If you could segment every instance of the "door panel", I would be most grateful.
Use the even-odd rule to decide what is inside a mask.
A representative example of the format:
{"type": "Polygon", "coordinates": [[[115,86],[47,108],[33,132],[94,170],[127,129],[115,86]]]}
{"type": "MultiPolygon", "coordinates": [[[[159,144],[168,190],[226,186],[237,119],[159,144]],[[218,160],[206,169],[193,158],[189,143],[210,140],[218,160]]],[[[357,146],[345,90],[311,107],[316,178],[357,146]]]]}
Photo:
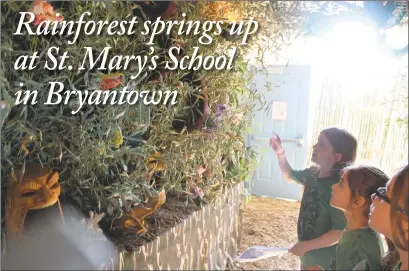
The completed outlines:
{"type": "Polygon", "coordinates": [[[248,137],[248,143],[258,154],[259,168],[256,169],[251,189],[252,194],[271,197],[283,198],[299,200],[301,197],[301,185],[285,181],[281,174],[276,156],[269,146],[269,140],[275,131],[282,139],[285,151],[289,162],[294,169],[303,169],[307,161],[307,147],[305,142],[307,137],[308,127],[309,92],[310,86],[310,68],[306,66],[271,66],[265,70],[257,73],[252,82],[250,89],[255,89],[263,94],[266,102],[270,104],[267,111],[263,110],[256,112],[251,131],[248,137]],[[271,91],[266,87],[266,83],[271,86],[271,91]],[[273,107],[276,109],[273,115],[273,107]]]}

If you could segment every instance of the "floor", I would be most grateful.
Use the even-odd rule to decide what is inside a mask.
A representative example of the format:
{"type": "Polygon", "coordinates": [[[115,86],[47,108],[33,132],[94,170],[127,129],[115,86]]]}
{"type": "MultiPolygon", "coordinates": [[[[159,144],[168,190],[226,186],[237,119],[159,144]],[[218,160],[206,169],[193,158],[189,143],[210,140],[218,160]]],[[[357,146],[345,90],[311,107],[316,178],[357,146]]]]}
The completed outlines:
{"type": "MultiPolygon", "coordinates": [[[[253,196],[247,205],[244,205],[242,240],[239,249],[239,253],[241,253],[250,246],[259,245],[264,246],[287,247],[295,243],[297,239],[296,227],[300,203],[277,199],[258,197],[253,196]]],[[[248,270],[298,270],[300,265],[299,258],[290,254],[284,254],[284,255],[248,263],[235,263],[235,269],[248,270]]]]}

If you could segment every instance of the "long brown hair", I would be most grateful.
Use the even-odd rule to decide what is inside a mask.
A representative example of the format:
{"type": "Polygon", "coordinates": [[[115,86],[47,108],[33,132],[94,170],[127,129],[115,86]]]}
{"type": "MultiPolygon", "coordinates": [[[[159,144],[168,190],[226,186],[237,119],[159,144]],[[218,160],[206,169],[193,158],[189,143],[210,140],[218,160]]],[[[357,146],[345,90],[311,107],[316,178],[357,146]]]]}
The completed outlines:
{"type": "Polygon", "coordinates": [[[351,164],[356,161],[357,145],[357,141],[353,135],[346,130],[334,127],[328,128],[321,131],[325,136],[328,140],[336,153],[341,153],[342,157],[341,161],[334,165],[333,170],[333,174],[339,175],[341,170],[345,167],[351,164]]]}
{"type": "Polygon", "coordinates": [[[407,219],[409,218],[397,210],[394,206],[398,206],[404,210],[409,214],[409,208],[408,204],[409,198],[408,185],[408,174],[409,176],[408,164],[403,167],[396,173],[393,187],[392,188],[390,200],[391,204],[390,219],[392,230],[392,240],[386,239],[388,247],[388,251],[385,255],[382,260],[382,270],[392,270],[399,261],[399,256],[397,248],[403,250],[408,251],[408,240],[405,239],[405,233],[402,227],[402,223],[400,223],[402,219],[407,219]]]}

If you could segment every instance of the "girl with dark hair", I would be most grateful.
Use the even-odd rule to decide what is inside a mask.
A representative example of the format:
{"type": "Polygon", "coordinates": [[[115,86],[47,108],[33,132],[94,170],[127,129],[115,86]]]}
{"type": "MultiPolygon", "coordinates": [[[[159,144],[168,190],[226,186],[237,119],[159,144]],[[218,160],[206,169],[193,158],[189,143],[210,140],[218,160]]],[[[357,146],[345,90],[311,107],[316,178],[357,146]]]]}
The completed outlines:
{"type": "Polygon", "coordinates": [[[382,270],[409,270],[408,261],[408,257],[409,229],[408,225],[409,213],[409,179],[408,181],[409,170],[407,164],[397,172],[388,182],[385,187],[379,188],[372,196],[372,204],[370,207],[369,220],[368,225],[374,230],[384,235],[388,241],[389,249],[382,262],[382,270]]]}
{"type": "Polygon", "coordinates": [[[340,170],[347,165],[354,162],[356,158],[357,141],[350,133],[345,130],[337,128],[331,128],[321,131],[318,141],[313,147],[313,152],[311,161],[318,165],[302,170],[293,170],[288,162],[280,139],[278,136],[271,138],[270,143],[271,148],[275,151],[284,178],[294,181],[304,186],[303,194],[298,221],[298,236],[299,242],[294,245],[288,252],[301,257],[301,269],[306,270],[312,270],[327,269],[335,255],[335,251],[336,245],[341,237],[346,224],[346,220],[343,212],[329,205],[331,195],[332,185],[338,183],[340,170]]]}
{"type": "Polygon", "coordinates": [[[379,235],[368,226],[368,218],[370,210],[371,200],[371,195],[376,192],[378,188],[385,186],[388,179],[385,173],[375,167],[360,165],[358,166],[350,166],[345,168],[341,171],[342,175],[340,181],[332,186],[332,195],[330,205],[344,212],[347,222],[347,226],[337,246],[336,251],[335,258],[331,267],[332,270],[351,270],[359,263],[366,265],[369,270],[380,270],[380,261],[382,253],[382,243],[379,235]]]}

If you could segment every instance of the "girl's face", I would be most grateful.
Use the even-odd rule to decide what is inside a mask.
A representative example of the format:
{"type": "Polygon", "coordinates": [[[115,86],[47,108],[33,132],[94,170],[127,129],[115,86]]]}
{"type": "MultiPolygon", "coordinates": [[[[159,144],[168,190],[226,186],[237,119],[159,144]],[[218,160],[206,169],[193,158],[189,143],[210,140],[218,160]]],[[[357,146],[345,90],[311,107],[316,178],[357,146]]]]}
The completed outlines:
{"type": "Polygon", "coordinates": [[[333,185],[332,188],[332,193],[330,203],[330,205],[334,207],[343,211],[348,211],[351,207],[351,202],[352,194],[348,181],[348,173],[344,173],[341,177],[339,182],[338,183],[333,185]]]}
{"type": "Polygon", "coordinates": [[[333,148],[326,136],[322,133],[321,133],[318,138],[318,142],[313,146],[313,152],[312,156],[311,161],[317,164],[322,167],[328,168],[332,168],[336,163],[342,159],[342,155],[340,153],[336,153],[333,148]]]}
{"type": "MultiPolygon", "coordinates": [[[[391,219],[390,215],[391,209],[391,205],[380,197],[374,199],[375,194],[372,194],[372,200],[373,202],[370,208],[369,220],[368,223],[371,228],[387,237],[392,240],[392,234],[393,230],[391,224],[391,219]]],[[[393,187],[396,176],[393,176],[388,182],[386,186],[386,197],[390,199],[392,196],[391,192],[393,187]]],[[[406,234],[408,230],[408,221],[403,219],[398,223],[403,223],[403,228],[406,229],[406,234]]],[[[397,215],[402,215],[400,214],[397,213],[397,215]]],[[[408,238],[406,235],[406,239],[408,238]]]]}

